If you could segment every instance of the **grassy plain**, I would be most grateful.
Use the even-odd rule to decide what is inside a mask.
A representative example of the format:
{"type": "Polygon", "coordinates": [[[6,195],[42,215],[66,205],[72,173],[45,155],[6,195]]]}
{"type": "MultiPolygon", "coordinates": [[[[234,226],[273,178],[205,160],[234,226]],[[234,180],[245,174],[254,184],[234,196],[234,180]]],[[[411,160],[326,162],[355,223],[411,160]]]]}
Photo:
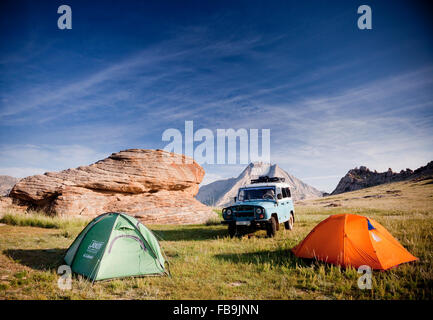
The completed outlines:
{"type": "Polygon", "coordinates": [[[395,183],[313,200],[296,203],[296,223],[293,231],[287,231],[282,227],[275,238],[267,238],[264,231],[238,238],[230,239],[227,234],[226,227],[211,222],[206,225],[174,226],[148,225],[160,239],[160,243],[169,259],[172,277],[149,277],[97,282],[93,285],[79,276],[73,276],[72,290],[61,291],[57,285],[57,267],[62,264],[62,258],[66,250],[87,221],[82,219],[47,217],[34,213],[25,215],[12,212],[2,212],[0,223],[0,299],[432,299],[433,287],[433,179],[395,183]],[[353,269],[344,269],[318,262],[311,262],[298,259],[289,250],[305,237],[315,225],[333,213],[354,213],[372,217],[383,225],[413,254],[421,261],[402,265],[384,272],[373,272],[373,286],[371,290],[360,290],[357,285],[358,273],[353,269]]]}

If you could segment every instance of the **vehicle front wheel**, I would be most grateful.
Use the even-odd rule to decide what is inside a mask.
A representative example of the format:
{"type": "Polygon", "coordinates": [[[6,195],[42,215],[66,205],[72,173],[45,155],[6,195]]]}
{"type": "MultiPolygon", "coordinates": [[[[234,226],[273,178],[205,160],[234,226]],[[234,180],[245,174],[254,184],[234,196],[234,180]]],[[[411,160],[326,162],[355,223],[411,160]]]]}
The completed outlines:
{"type": "Polygon", "coordinates": [[[290,214],[290,217],[288,221],[284,222],[285,229],[290,230],[292,230],[294,225],[294,218],[293,214],[290,214]]]}
{"type": "Polygon", "coordinates": [[[275,218],[275,217],[272,216],[270,220],[270,222],[267,226],[267,236],[270,237],[274,237],[276,235],[277,227],[277,222],[275,218]]]}
{"type": "Polygon", "coordinates": [[[228,226],[228,232],[230,237],[233,238],[236,234],[236,224],[234,223],[229,223],[228,226]]]}

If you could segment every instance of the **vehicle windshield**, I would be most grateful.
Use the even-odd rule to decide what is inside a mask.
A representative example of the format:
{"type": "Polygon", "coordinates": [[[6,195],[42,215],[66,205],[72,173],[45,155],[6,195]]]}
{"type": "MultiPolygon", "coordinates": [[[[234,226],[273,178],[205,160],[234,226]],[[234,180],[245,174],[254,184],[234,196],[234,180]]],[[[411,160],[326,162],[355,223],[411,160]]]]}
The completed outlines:
{"type": "Polygon", "coordinates": [[[255,188],[241,189],[239,191],[238,199],[239,201],[260,200],[275,200],[275,188],[273,187],[263,187],[259,188],[255,188]]]}

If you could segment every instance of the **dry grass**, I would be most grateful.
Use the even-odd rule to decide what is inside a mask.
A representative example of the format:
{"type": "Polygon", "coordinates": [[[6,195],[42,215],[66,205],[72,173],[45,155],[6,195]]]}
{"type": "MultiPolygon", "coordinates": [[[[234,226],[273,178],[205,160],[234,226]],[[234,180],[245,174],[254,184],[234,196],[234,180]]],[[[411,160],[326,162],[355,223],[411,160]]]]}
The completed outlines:
{"type": "Polygon", "coordinates": [[[431,299],[433,291],[433,209],[433,184],[421,181],[414,183],[397,183],[302,203],[297,205],[297,221],[292,232],[281,229],[273,239],[266,238],[263,231],[238,239],[230,239],[224,226],[219,225],[165,226],[149,226],[161,239],[161,244],[170,260],[172,277],[148,277],[100,282],[93,285],[79,277],[74,276],[72,290],[64,291],[58,289],[56,269],[60,265],[64,252],[81,229],[73,224],[60,224],[60,229],[49,229],[36,227],[4,225],[0,227],[0,299],[253,299],[431,299]],[[420,262],[403,265],[385,272],[373,272],[373,290],[360,290],[357,286],[358,273],[353,269],[344,270],[334,266],[316,262],[308,262],[297,258],[288,250],[301,241],[316,224],[332,214],[342,212],[357,213],[372,217],[381,223],[412,253],[420,258],[420,262]],[[340,203],[338,207],[325,207],[334,202],[340,203]],[[382,195],[372,197],[367,195],[382,195]]]}
{"type": "Polygon", "coordinates": [[[426,215],[433,213],[433,178],[419,181],[409,181],[386,184],[374,187],[363,189],[356,191],[322,198],[314,200],[305,201],[301,201],[298,205],[302,206],[302,210],[314,210],[318,208],[323,209],[333,209],[341,207],[346,208],[372,209],[377,210],[393,211],[397,214],[405,214],[405,213],[426,215]]]}

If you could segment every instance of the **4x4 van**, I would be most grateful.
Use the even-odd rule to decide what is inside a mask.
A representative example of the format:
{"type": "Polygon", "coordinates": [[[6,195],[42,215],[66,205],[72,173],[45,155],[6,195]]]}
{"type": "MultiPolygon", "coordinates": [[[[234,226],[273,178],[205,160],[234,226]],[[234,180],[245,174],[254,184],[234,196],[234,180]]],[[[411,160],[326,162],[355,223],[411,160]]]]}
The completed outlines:
{"type": "Polygon", "coordinates": [[[223,224],[228,224],[228,232],[231,237],[247,232],[253,232],[259,229],[266,229],[268,237],[273,237],[279,229],[279,225],[283,222],[286,229],[292,230],[295,222],[295,213],[289,185],[285,182],[284,178],[263,176],[257,179],[252,180],[250,184],[240,188],[234,204],[223,209],[222,214],[224,219],[223,224]]]}

